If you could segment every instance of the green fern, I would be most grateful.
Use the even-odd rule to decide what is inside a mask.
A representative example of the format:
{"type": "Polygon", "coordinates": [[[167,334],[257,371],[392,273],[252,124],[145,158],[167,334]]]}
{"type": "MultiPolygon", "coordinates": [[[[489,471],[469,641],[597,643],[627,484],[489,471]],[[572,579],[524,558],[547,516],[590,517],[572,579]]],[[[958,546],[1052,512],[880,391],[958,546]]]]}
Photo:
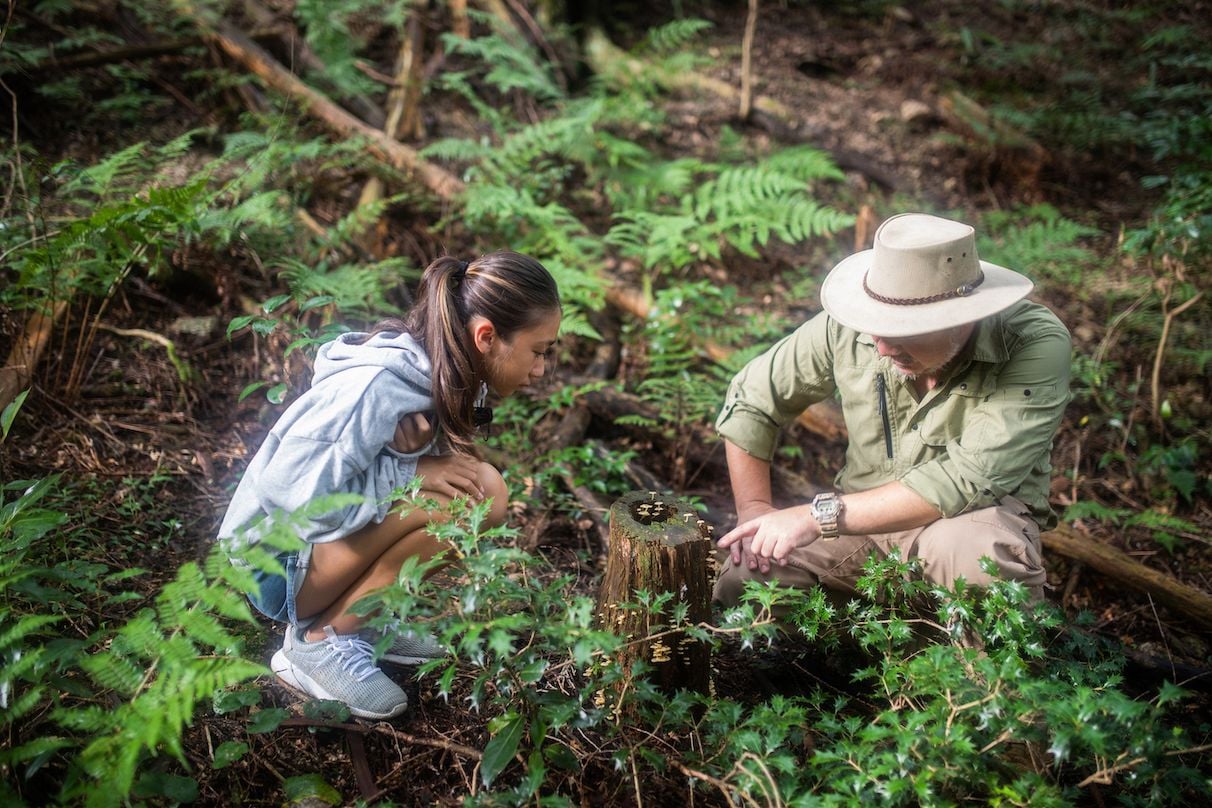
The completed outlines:
{"type": "Polygon", "coordinates": [[[689,18],[672,21],[652,29],[647,34],[641,46],[636,50],[658,53],[668,53],[681,49],[698,38],[701,33],[713,27],[713,23],[706,20],[694,18],[689,18]]]}
{"type": "Polygon", "coordinates": [[[419,154],[426,159],[453,162],[472,163],[486,159],[493,151],[492,147],[485,143],[463,138],[442,138],[426,144],[419,154]]]}
{"type": "Polygon", "coordinates": [[[562,98],[566,95],[555,79],[551,66],[521,40],[496,33],[468,40],[451,34],[443,34],[443,42],[448,52],[472,57],[482,62],[488,68],[483,71],[482,79],[500,93],[507,93],[517,90],[541,102],[551,102],[562,98]]]}
{"type": "Polygon", "coordinates": [[[991,212],[984,216],[985,231],[978,239],[978,249],[983,259],[1019,270],[1034,278],[1056,281],[1081,290],[1084,271],[1094,259],[1093,253],[1078,241],[1099,234],[1097,230],[1067,219],[1049,205],[1037,205],[1005,212],[991,212]]]}
{"type": "MultiPolygon", "coordinates": [[[[92,620],[97,601],[116,598],[107,588],[125,586],[132,573],[76,560],[65,569],[53,557],[71,529],[59,505],[80,500],[58,491],[56,477],[0,487],[0,495],[16,488],[21,492],[14,500],[0,502],[0,657],[5,662],[0,672],[0,719],[8,740],[0,755],[7,777],[31,772],[55,757],[63,775],[61,792],[46,797],[65,803],[121,804],[127,797],[137,774],[145,763],[164,753],[183,760],[182,734],[200,706],[209,703],[214,693],[261,675],[265,668],[241,657],[242,644],[228,621],[254,622],[240,585],[246,585],[217,547],[204,564],[186,563],[154,599],[154,606],[141,609],[116,628],[100,629],[85,640],[66,632],[92,620]],[[88,611],[87,620],[70,619],[88,611]]],[[[7,799],[13,792],[7,781],[0,784],[0,795],[7,799]]]]}

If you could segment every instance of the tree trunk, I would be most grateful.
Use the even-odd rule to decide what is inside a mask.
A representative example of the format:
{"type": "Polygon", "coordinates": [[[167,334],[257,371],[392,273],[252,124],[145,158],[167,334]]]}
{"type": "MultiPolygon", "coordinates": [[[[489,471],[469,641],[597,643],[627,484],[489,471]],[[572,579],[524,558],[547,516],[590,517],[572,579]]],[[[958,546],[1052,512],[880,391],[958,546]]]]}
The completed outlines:
{"type": "MultiPolygon", "coordinates": [[[[710,647],[671,626],[674,612],[681,604],[686,608],[685,624],[692,625],[709,621],[711,590],[709,566],[713,556],[712,530],[685,501],[637,490],[619,499],[611,508],[609,556],[599,595],[597,616],[600,626],[632,641],[619,650],[615,660],[628,673],[635,662],[642,660],[652,666],[651,681],[667,693],[686,688],[706,694],[710,684],[710,647]],[[663,593],[673,593],[673,598],[660,609],[620,608],[623,603],[635,603],[640,589],[655,597],[663,593]]],[[[622,697],[630,688],[627,678],[613,695],[602,694],[603,705],[617,715],[622,697]]]]}

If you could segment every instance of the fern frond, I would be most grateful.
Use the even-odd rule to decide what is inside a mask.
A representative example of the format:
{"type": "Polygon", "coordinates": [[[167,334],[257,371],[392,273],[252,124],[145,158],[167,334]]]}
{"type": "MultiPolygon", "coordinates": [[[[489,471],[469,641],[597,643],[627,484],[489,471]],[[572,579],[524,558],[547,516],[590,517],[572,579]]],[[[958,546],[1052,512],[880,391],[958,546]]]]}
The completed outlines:
{"type": "Polygon", "coordinates": [[[112,726],[113,718],[112,712],[97,705],[88,705],[80,708],[65,708],[61,707],[53,711],[51,716],[56,723],[65,729],[94,733],[106,730],[112,726]]]}
{"type": "Polygon", "coordinates": [[[274,229],[289,233],[292,228],[292,220],[288,208],[283,205],[284,197],[281,191],[271,190],[250,195],[231,208],[214,207],[203,212],[199,218],[200,229],[214,233],[219,244],[229,243],[245,226],[254,225],[259,228],[274,229]]]}
{"type": "MultiPolygon", "coordinates": [[[[115,634],[111,648],[136,655],[146,659],[154,659],[160,652],[165,639],[154,614],[151,609],[144,609],[131,619],[115,634]]],[[[178,608],[175,597],[164,599],[162,605],[158,597],[158,606],[161,610],[178,608]]]]}
{"type": "Polygon", "coordinates": [[[662,53],[673,51],[683,47],[697,38],[700,33],[713,27],[713,23],[704,19],[689,18],[672,21],[666,24],[650,30],[638,50],[662,53]]]}
{"type": "Polygon", "coordinates": [[[81,171],[66,185],[64,190],[69,194],[90,193],[102,195],[111,190],[118,180],[130,177],[146,165],[145,156],[148,145],[144,142],[138,142],[110,155],[100,162],[81,171]]]}
{"type": "Polygon", "coordinates": [[[804,189],[803,181],[789,174],[775,171],[764,165],[750,167],[729,168],[720,172],[716,178],[703,184],[693,196],[693,212],[699,219],[706,219],[710,217],[725,218],[735,211],[753,208],[765,200],[793,194],[804,189]]]}
{"type": "Polygon", "coordinates": [[[620,172],[606,182],[606,190],[617,209],[635,208],[648,209],[658,204],[662,200],[678,199],[696,184],[697,178],[707,167],[702,161],[692,158],[684,158],[635,166],[633,170],[620,172]]]}
{"type": "Polygon", "coordinates": [[[181,629],[193,648],[204,647],[212,649],[220,653],[235,653],[241,644],[240,640],[224,628],[221,623],[206,611],[195,609],[182,614],[178,625],[172,627],[181,629]]]}
{"type": "Polygon", "coordinates": [[[400,258],[372,264],[346,264],[331,268],[323,261],[313,266],[293,258],[283,258],[273,264],[281,269],[281,274],[296,298],[302,300],[323,295],[333,296],[337,309],[348,312],[381,311],[386,308],[384,292],[388,282],[398,280],[397,273],[407,264],[400,258]]]}
{"type": "Polygon", "coordinates": [[[770,169],[796,178],[806,182],[817,180],[842,181],[845,175],[837,166],[833,159],[828,153],[812,147],[800,145],[780,150],[766,157],[761,163],[770,169]]]}
{"type": "Polygon", "coordinates": [[[11,766],[48,754],[57,750],[66,748],[76,745],[71,739],[55,736],[41,736],[21,745],[11,749],[6,746],[0,747],[0,763],[11,766]]]}
{"type": "Polygon", "coordinates": [[[37,632],[44,627],[62,621],[63,617],[55,615],[35,615],[22,615],[15,625],[0,633],[0,653],[4,653],[15,646],[28,636],[37,632]]]}
{"type": "MultiPolygon", "coordinates": [[[[168,626],[177,625],[178,614],[190,608],[201,599],[207,586],[205,578],[196,562],[187,562],[179,568],[175,578],[164,587],[156,599],[157,610],[162,624],[168,626]]],[[[121,632],[129,636],[129,632],[136,623],[134,621],[121,632]]]]}
{"type": "Polygon", "coordinates": [[[79,664],[98,687],[107,690],[112,690],[126,697],[132,696],[138,689],[143,680],[144,670],[125,656],[111,650],[82,657],[79,664]]]}
{"type": "Polygon", "coordinates": [[[493,149],[487,144],[463,138],[443,138],[426,145],[420,152],[421,156],[427,159],[472,163],[480,161],[492,153],[493,149]]]}
{"type": "Polygon", "coordinates": [[[495,33],[487,36],[470,39],[465,39],[449,34],[443,36],[443,40],[449,52],[470,56],[479,60],[489,67],[483,79],[501,93],[519,90],[541,102],[549,102],[563,98],[565,94],[556,81],[552,66],[522,40],[512,40],[495,33]]]}
{"type": "Polygon", "coordinates": [[[536,123],[510,134],[491,155],[484,165],[492,176],[510,177],[524,173],[532,168],[532,164],[544,155],[561,155],[578,139],[593,138],[592,121],[583,117],[567,117],[561,116],[536,123]]]}

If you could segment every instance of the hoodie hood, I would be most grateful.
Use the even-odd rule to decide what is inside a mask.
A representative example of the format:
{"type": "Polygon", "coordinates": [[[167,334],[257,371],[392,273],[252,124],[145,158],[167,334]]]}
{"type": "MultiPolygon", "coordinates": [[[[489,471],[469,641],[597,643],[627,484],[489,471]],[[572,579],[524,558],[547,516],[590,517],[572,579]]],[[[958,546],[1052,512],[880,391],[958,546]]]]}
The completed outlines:
{"type": "Polygon", "coordinates": [[[342,371],[358,368],[384,368],[428,397],[432,386],[431,378],[432,366],[427,353],[411,335],[406,333],[381,332],[358,344],[367,334],[363,332],[349,332],[323,345],[319,350],[314,363],[313,386],[342,371]]]}

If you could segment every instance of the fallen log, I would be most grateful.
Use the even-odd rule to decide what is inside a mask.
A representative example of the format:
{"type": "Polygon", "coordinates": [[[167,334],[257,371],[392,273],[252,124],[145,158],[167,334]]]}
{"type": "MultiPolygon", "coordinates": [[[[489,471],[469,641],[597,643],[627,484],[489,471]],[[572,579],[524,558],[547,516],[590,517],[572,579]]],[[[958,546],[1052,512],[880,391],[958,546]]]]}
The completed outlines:
{"type": "Polygon", "coordinates": [[[1042,544],[1048,550],[1081,562],[1115,580],[1150,596],[1169,609],[1194,621],[1188,628],[1204,633],[1212,633],[1212,596],[1178,581],[1164,573],[1140,563],[1122,551],[1068,527],[1062,526],[1041,535],[1042,544]]]}
{"type": "Polygon", "coordinates": [[[465,189],[464,183],[449,172],[422,159],[416,151],[363,122],[317,91],[302,82],[244,34],[220,18],[209,27],[202,20],[197,20],[207,37],[224,52],[259,77],[271,88],[290,97],[340,137],[363,137],[371,154],[395,168],[410,174],[442,200],[449,201],[460,195],[465,189]]]}

